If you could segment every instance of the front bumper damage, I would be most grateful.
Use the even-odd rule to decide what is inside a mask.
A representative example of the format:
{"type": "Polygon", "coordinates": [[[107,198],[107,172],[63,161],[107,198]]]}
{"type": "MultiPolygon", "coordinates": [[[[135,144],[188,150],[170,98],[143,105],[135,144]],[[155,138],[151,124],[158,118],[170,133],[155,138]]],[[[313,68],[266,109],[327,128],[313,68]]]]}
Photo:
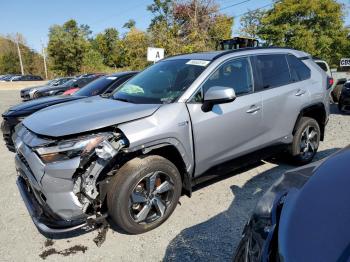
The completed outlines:
{"type": "Polygon", "coordinates": [[[36,146],[41,146],[52,143],[54,141],[45,138],[41,138],[27,129],[22,124],[17,127],[13,138],[15,143],[16,149],[15,163],[18,175],[17,184],[19,191],[31,217],[38,230],[45,235],[50,234],[58,234],[79,231],[88,231],[94,228],[97,224],[102,223],[106,216],[102,209],[102,203],[104,196],[100,196],[100,188],[105,185],[105,181],[101,180],[101,176],[107,177],[107,171],[112,161],[112,157],[116,156],[121,149],[126,144],[122,138],[112,144],[106,141],[98,149],[101,156],[106,152],[106,159],[99,158],[94,152],[88,159],[83,159],[79,156],[67,160],[44,164],[39,157],[33,150],[36,146]]]}

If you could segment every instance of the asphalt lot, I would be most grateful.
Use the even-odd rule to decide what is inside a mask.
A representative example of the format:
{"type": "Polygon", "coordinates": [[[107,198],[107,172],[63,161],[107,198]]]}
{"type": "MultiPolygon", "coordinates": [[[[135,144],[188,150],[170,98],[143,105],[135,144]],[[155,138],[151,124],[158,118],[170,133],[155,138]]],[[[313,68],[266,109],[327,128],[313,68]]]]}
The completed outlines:
{"type": "MultiPolygon", "coordinates": [[[[1,138],[0,145],[0,183],[2,187],[0,201],[1,210],[0,217],[0,261],[31,261],[43,259],[50,261],[122,261],[230,261],[234,250],[238,243],[242,229],[256,202],[263,193],[284,171],[293,168],[286,164],[278,161],[274,163],[262,162],[224,178],[203,184],[196,188],[191,199],[185,196],[180,199],[181,204],[177,207],[172,216],[160,227],[150,232],[136,236],[121,234],[110,229],[107,232],[105,241],[99,248],[93,240],[100,234],[98,230],[67,239],[56,239],[49,241],[38,232],[32,222],[19,194],[15,183],[16,175],[14,164],[14,154],[7,151],[1,138]]],[[[324,158],[338,149],[350,144],[350,115],[339,114],[335,107],[331,107],[333,112],[326,130],[325,142],[321,143],[317,159],[324,158]]],[[[10,91],[0,90],[0,112],[19,102],[19,90],[10,91]]]]}

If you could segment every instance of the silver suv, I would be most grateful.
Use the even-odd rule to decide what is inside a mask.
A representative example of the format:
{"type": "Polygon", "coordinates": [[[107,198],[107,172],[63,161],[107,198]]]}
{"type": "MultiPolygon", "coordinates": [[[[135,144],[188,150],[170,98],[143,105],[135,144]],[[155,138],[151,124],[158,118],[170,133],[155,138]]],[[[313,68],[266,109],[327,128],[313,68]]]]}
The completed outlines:
{"type": "Polygon", "coordinates": [[[186,54],[167,58],[149,67],[124,84],[110,97],[94,97],[53,106],[33,114],[17,127],[13,138],[16,146],[16,167],[19,175],[17,184],[34,222],[42,233],[56,233],[89,228],[95,221],[99,222],[107,217],[109,222],[132,234],[142,233],[160,225],[170,216],[177,204],[181,194],[191,195],[191,187],[205,177],[222,174],[250,161],[257,161],[278,149],[289,152],[295,164],[306,164],[312,160],[323,137],[329,113],[329,103],[327,75],[314,62],[308,54],[296,50],[280,48],[255,48],[230,51],[186,54]]]}

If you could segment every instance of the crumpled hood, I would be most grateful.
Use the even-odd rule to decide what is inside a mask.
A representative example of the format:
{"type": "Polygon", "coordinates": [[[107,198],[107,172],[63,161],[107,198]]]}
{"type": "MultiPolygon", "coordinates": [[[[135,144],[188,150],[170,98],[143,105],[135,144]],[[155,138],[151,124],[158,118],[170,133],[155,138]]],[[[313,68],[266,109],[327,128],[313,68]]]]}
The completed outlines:
{"type": "Polygon", "coordinates": [[[161,105],[149,104],[134,104],[96,96],[53,106],[42,110],[26,118],[23,123],[27,128],[36,133],[42,135],[54,137],[58,137],[96,130],[102,128],[145,117],[152,115],[161,105]]]}
{"type": "Polygon", "coordinates": [[[85,97],[73,96],[52,96],[50,97],[45,97],[24,102],[10,107],[6,113],[3,114],[6,116],[13,116],[26,115],[37,111],[43,108],[53,105],[83,98],[85,97]]]}
{"type": "Polygon", "coordinates": [[[295,190],[289,193],[282,210],[279,226],[278,239],[279,252],[283,261],[348,261],[350,254],[350,241],[349,243],[350,229],[349,225],[350,217],[350,192],[349,188],[350,182],[349,170],[350,152],[349,147],[331,157],[320,166],[306,184],[299,190],[295,190]]]}

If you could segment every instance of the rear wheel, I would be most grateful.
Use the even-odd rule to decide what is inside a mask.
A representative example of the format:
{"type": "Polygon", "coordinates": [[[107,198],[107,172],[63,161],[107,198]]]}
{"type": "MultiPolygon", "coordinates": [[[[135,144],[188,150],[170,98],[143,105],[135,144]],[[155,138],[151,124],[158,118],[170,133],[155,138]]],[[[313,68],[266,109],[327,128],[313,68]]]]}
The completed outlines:
{"type": "Polygon", "coordinates": [[[113,179],[108,191],[107,198],[107,202],[108,212],[112,223],[115,224],[125,231],[132,234],[137,234],[145,232],[155,228],[162,224],[171,214],[174,210],[178,202],[181,192],[182,186],[181,177],[175,165],[165,158],[158,156],[149,156],[142,158],[135,158],[126,163],[118,172],[113,179]]]}
{"type": "Polygon", "coordinates": [[[319,144],[320,140],[320,135],[321,135],[319,126],[316,120],[312,118],[306,117],[302,117],[299,121],[297,125],[292,144],[291,148],[291,152],[292,158],[294,163],[298,165],[303,165],[308,163],[312,161],[318,149],[319,144]]]}

